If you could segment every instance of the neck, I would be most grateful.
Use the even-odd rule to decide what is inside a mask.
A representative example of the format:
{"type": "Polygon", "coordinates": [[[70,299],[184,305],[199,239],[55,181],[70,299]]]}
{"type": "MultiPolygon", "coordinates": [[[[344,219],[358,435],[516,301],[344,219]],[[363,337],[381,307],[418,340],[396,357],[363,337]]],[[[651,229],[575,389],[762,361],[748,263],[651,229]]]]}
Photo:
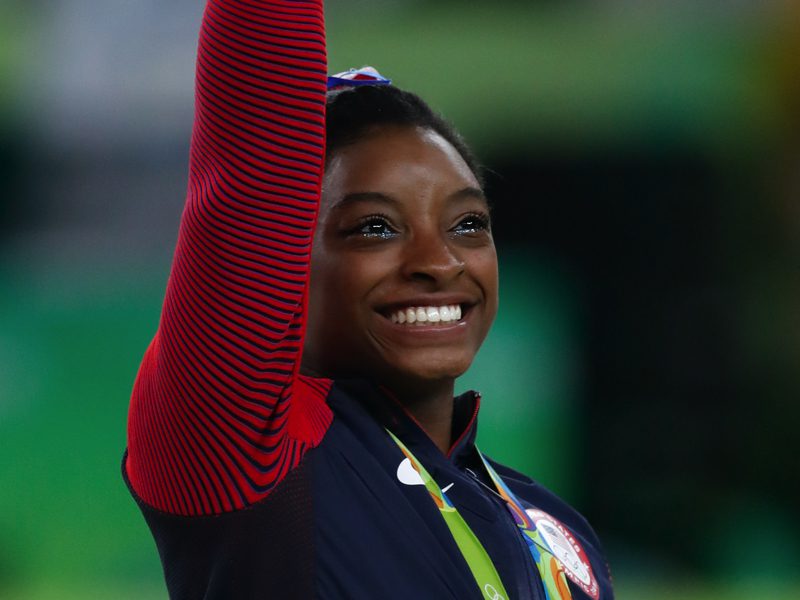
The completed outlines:
{"type": "Polygon", "coordinates": [[[452,424],[454,404],[454,381],[451,380],[440,385],[433,386],[421,393],[419,389],[413,390],[392,390],[398,400],[422,427],[427,434],[444,455],[448,453],[452,442],[452,424]]]}

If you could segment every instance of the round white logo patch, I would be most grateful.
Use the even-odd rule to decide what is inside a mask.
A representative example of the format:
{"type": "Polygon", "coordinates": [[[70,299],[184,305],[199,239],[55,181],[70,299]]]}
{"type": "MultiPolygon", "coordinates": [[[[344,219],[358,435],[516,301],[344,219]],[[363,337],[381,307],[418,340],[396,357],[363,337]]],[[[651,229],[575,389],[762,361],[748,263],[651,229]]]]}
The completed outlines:
{"type": "Polygon", "coordinates": [[[538,531],[550,547],[554,555],[562,564],[565,572],[569,579],[595,600],[599,599],[599,587],[586,554],[578,542],[567,528],[551,515],[536,509],[526,509],[526,512],[533,521],[538,531]]]}

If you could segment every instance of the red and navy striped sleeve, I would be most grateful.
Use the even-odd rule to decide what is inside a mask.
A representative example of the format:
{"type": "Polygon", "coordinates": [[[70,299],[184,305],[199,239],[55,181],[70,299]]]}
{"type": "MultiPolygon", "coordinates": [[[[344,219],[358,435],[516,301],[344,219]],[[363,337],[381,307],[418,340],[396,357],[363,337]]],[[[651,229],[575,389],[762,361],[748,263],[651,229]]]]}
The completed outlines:
{"type": "Polygon", "coordinates": [[[134,386],[129,417],[126,473],[133,490],[143,501],[160,510],[182,515],[213,514],[238,509],[264,498],[323,436],[332,418],[324,399],[330,382],[298,376],[303,341],[310,252],[320,192],[324,158],[326,59],[322,0],[209,0],[203,17],[197,59],[195,120],[190,151],[190,172],[186,204],[158,331],[146,352],[134,386]]]}

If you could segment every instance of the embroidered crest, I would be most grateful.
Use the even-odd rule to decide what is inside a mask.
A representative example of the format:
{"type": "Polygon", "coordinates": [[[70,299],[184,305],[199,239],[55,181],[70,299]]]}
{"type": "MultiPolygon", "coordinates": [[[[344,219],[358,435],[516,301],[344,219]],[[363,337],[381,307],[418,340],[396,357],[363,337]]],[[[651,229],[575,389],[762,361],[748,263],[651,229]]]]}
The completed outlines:
{"type": "Polygon", "coordinates": [[[593,572],[588,557],[580,544],[566,527],[559,521],[547,513],[536,509],[526,509],[526,513],[533,521],[537,529],[550,547],[553,554],[562,564],[565,572],[569,579],[587,594],[595,600],[599,600],[599,586],[593,572]]]}

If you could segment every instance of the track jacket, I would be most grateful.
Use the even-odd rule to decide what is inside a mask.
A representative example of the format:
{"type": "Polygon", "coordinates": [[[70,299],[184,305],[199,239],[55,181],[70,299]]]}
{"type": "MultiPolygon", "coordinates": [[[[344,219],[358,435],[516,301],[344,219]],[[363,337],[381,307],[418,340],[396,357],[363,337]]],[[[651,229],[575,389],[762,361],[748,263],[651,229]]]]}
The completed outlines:
{"type": "MultiPolygon", "coordinates": [[[[505,599],[495,590],[479,587],[428,491],[409,477],[402,452],[386,430],[398,437],[442,488],[491,557],[510,599],[546,599],[537,568],[505,504],[493,490],[475,446],[479,397],[471,392],[457,399],[453,430],[459,436],[447,455],[442,454],[410,415],[385,392],[366,381],[334,381],[300,375],[310,254],[324,163],[324,113],[327,69],[322,1],[209,0],[204,14],[197,57],[195,121],[191,145],[188,193],[159,328],[142,361],[132,395],[123,474],[156,539],[171,599],[331,598],[342,599],[505,599]]],[[[577,512],[533,481],[505,467],[491,463],[532,516],[561,561],[573,599],[613,599],[607,566],[595,533],[577,512]]]]}

